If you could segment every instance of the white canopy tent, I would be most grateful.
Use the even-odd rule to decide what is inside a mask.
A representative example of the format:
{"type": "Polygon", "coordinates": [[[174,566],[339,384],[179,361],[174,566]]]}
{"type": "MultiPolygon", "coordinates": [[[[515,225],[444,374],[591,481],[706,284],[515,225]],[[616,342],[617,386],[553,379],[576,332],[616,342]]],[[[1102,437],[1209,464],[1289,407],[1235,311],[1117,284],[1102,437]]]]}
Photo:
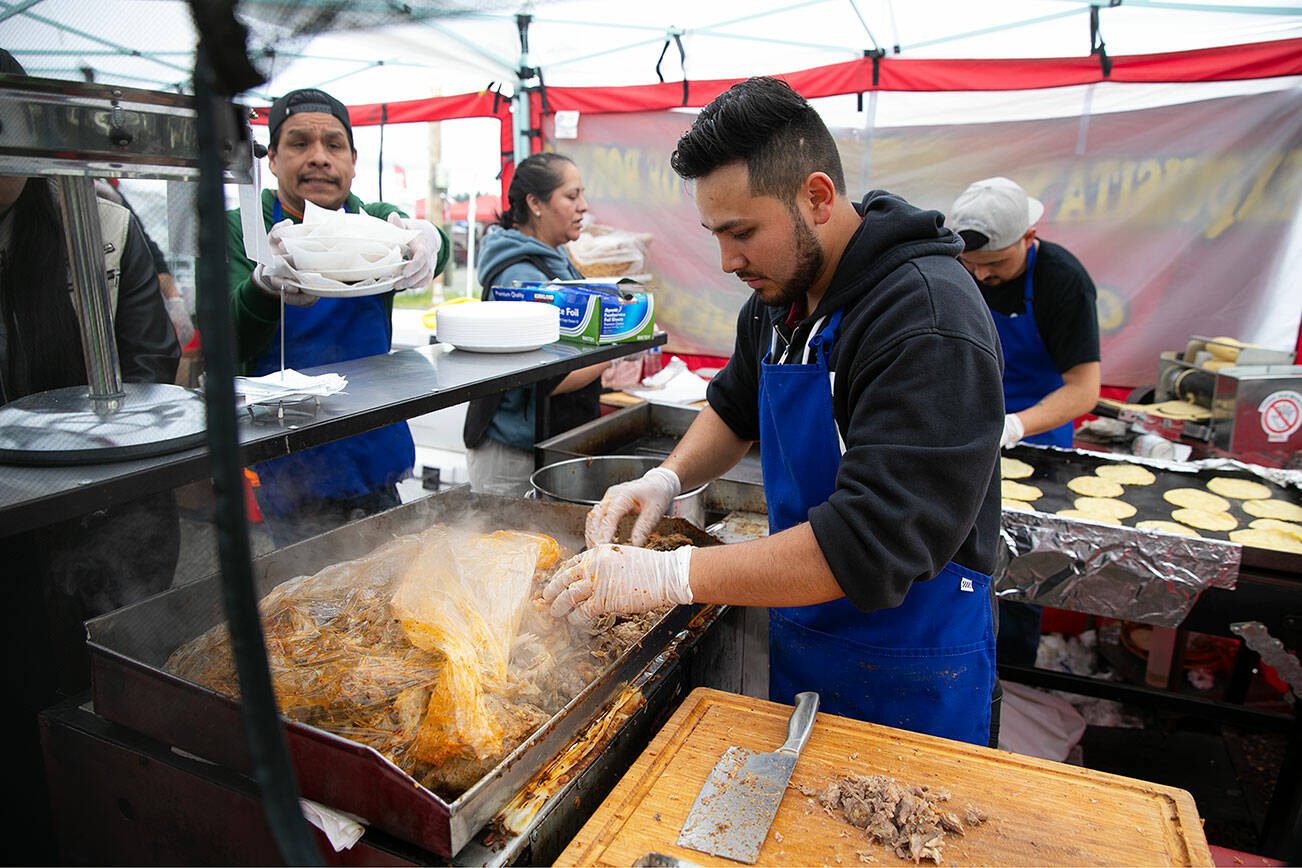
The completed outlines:
{"type": "MultiPolygon", "coordinates": [[[[1003,58],[1085,56],[1091,52],[1090,10],[1095,8],[1107,52],[1116,57],[1302,37],[1302,2],[1260,4],[1237,0],[1129,0],[1111,5],[1083,0],[999,0],[980,4],[955,0],[764,0],[760,2],[701,2],[662,0],[653,5],[595,0],[440,2],[413,0],[403,4],[242,0],[238,10],[254,26],[250,47],[271,80],[257,95],[266,97],[308,84],[327,87],[347,102],[370,102],[379,94],[392,101],[428,96],[433,86],[445,94],[473,91],[501,81],[510,93],[521,60],[516,15],[530,14],[529,61],[542,69],[551,86],[611,86],[652,82],[667,39],[661,71],[668,80],[740,77],[813,67],[853,59],[877,47],[898,57],[1003,58]],[[302,33],[295,29],[329,24],[328,9],[370,10],[367,20],[389,22],[372,28],[302,33]],[[673,37],[679,36],[686,56],[681,65],[673,37]],[[309,20],[303,10],[323,10],[309,20]]],[[[184,0],[3,0],[0,4],[0,45],[15,53],[33,75],[79,78],[88,70],[100,81],[159,89],[186,88],[195,38],[184,0]]]]}
{"type": "MultiPolygon", "coordinates": [[[[1302,1],[1263,5],[1244,0],[1129,0],[1110,3],[1086,0],[914,0],[765,0],[761,2],[666,0],[652,5],[596,0],[417,0],[405,3],[242,0],[237,7],[252,29],[249,48],[269,82],[242,97],[255,105],[299,87],[323,86],[348,104],[399,101],[495,88],[512,96],[522,61],[518,15],[530,15],[528,63],[542,70],[548,86],[618,86],[668,80],[733,78],[790,71],[855,59],[874,49],[899,58],[977,58],[1083,57],[1090,55],[1092,10],[1107,52],[1113,56],[1170,52],[1302,37],[1302,1]],[[342,7],[365,25],[330,30],[331,14],[342,7]]],[[[0,0],[0,46],[13,52],[33,75],[98,81],[152,89],[188,90],[196,36],[186,0],[0,0]]],[[[1081,109],[1081,89],[1062,89],[1030,100],[1022,92],[916,94],[907,101],[881,106],[877,124],[958,123],[1074,114],[1081,109]]],[[[1277,87],[1279,82],[1250,81],[1202,85],[1146,85],[1092,94],[1094,111],[1119,110],[1277,87]]],[[[465,191],[489,188],[497,167],[489,160],[474,170],[457,149],[479,154],[495,148],[496,129],[471,122],[445,143],[465,191]]],[[[834,123],[856,123],[842,103],[820,106],[834,123]]],[[[418,147],[422,130],[394,131],[396,148],[418,147]]]]}

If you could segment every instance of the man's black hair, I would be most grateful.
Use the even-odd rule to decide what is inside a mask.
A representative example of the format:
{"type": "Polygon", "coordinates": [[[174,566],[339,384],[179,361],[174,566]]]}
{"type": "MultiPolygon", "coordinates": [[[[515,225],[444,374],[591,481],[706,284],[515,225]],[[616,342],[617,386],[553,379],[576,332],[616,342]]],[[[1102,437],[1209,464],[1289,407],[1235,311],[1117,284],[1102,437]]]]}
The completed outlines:
{"type": "Polygon", "coordinates": [[[700,178],[724,166],[740,161],[746,163],[752,195],[766,195],[790,202],[811,172],[823,172],[831,179],[838,193],[845,194],[844,172],[834,140],[823,121],[811,105],[785,82],[771,77],[754,77],[730,87],[703,109],[687,132],[680,138],[670,161],[675,173],[686,179],[700,178]]]}

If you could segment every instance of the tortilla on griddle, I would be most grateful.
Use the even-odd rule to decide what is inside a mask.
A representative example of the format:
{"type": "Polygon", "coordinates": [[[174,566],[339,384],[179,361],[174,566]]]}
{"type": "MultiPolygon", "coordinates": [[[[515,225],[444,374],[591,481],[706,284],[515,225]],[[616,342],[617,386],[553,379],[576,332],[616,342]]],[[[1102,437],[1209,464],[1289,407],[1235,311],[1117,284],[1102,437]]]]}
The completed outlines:
{"type": "Polygon", "coordinates": [[[1168,491],[1163,494],[1164,499],[1175,506],[1209,512],[1228,512],[1230,505],[1229,501],[1217,495],[1201,489],[1189,488],[1176,488],[1168,491]]]}
{"type": "Polygon", "coordinates": [[[1110,516],[1096,513],[1089,513],[1076,509],[1064,509],[1056,512],[1056,515],[1073,519],[1089,521],[1111,525],[1121,526],[1122,522],[1118,519],[1114,518],[1110,516]]]}
{"type": "Polygon", "coordinates": [[[1271,495],[1271,489],[1266,485],[1250,480],[1233,477],[1215,477],[1207,481],[1208,490],[1224,497],[1244,501],[1251,500],[1268,499],[1271,495]]]}
{"type": "Polygon", "coordinates": [[[1302,542],[1285,533],[1274,530],[1248,527],[1250,528],[1231,531],[1229,536],[1232,541],[1258,548],[1278,550],[1298,553],[1302,553],[1302,542]]]}
{"type": "Polygon", "coordinates": [[[1122,463],[1102,465],[1094,470],[1097,476],[1123,484],[1140,486],[1153,484],[1156,479],[1155,475],[1145,468],[1135,464],[1122,463]]]}
{"type": "Polygon", "coordinates": [[[1200,534],[1192,528],[1174,521],[1154,520],[1144,520],[1136,523],[1135,527],[1139,529],[1155,531],[1197,538],[1201,538],[1200,534]]]}
{"type": "Polygon", "coordinates": [[[1302,542],[1302,524],[1298,524],[1271,518],[1257,518],[1249,522],[1249,528],[1271,530],[1283,533],[1302,542]]]}
{"type": "Polygon", "coordinates": [[[1074,500],[1075,509],[1085,513],[1104,516],[1120,520],[1134,516],[1137,511],[1136,507],[1124,501],[1113,498],[1079,497],[1074,500]]]}
{"type": "Polygon", "coordinates": [[[1290,502],[1276,499],[1264,499],[1247,501],[1242,504],[1244,511],[1253,516],[1263,518],[1271,518],[1291,522],[1302,522],[1302,507],[1290,502]]]}
{"type": "Polygon", "coordinates": [[[1074,477],[1066,483],[1068,488],[1078,494],[1090,497],[1105,498],[1120,497],[1124,492],[1124,488],[1119,482],[1092,475],[1074,477]]]}
{"type": "Polygon", "coordinates": [[[1172,518],[1181,523],[1202,529],[1214,531],[1230,531],[1238,527],[1238,520],[1228,512],[1220,511],[1212,511],[1194,508],[1182,508],[1172,511],[1172,518]]]}
{"type": "Polygon", "coordinates": [[[1032,465],[1014,458],[1005,457],[1001,457],[1000,462],[1000,470],[1001,478],[1014,480],[1026,478],[1034,474],[1034,469],[1032,465]]]}
{"type": "Polygon", "coordinates": [[[1001,498],[1018,500],[1030,502],[1038,499],[1043,496],[1042,490],[1035,486],[1005,479],[1001,481],[1001,498]]]}
{"type": "Polygon", "coordinates": [[[1010,498],[1002,498],[1001,503],[1002,509],[1024,512],[1033,512],[1035,511],[1027,502],[1010,498]]]}

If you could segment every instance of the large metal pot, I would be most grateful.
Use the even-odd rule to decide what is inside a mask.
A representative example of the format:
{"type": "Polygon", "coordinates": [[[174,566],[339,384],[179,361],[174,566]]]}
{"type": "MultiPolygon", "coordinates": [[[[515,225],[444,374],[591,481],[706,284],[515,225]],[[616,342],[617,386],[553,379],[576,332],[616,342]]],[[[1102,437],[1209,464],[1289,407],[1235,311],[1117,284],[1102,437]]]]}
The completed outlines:
{"type": "MultiPolygon", "coordinates": [[[[529,480],[538,499],[588,505],[596,505],[610,486],[639,478],[649,470],[660,465],[662,461],[656,457],[621,455],[607,455],[578,458],[562,461],[545,466],[532,474],[529,480]]],[[[694,525],[703,528],[705,523],[702,486],[682,493],[674,499],[667,514],[683,518],[694,525]]]]}

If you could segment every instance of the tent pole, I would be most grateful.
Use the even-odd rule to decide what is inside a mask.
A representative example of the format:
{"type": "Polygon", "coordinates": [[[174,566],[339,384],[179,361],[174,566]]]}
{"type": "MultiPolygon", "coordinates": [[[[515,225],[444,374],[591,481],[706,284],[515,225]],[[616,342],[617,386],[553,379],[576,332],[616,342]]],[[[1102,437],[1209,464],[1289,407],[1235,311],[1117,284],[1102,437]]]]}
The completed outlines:
{"type": "Polygon", "coordinates": [[[517,88],[513,101],[512,121],[514,136],[514,153],[513,162],[517,164],[531,154],[531,138],[529,132],[531,128],[530,92],[523,88],[517,88]]]}
{"type": "Polygon", "coordinates": [[[466,248],[467,254],[465,284],[465,297],[470,298],[475,297],[476,265],[476,246],[477,200],[480,194],[476,185],[470,196],[467,212],[467,229],[466,248]]]}
{"type": "Polygon", "coordinates": [[[517,164],[532,153],[532,145],[530,133],[532,126],[529,82],[537,77],[537,70],[531,66],[529,56],[528,31],[532,16],[527,14],[517,14],[516,19],[521,48],[513,106],[514,157],[513,162],[517,164]]]}

